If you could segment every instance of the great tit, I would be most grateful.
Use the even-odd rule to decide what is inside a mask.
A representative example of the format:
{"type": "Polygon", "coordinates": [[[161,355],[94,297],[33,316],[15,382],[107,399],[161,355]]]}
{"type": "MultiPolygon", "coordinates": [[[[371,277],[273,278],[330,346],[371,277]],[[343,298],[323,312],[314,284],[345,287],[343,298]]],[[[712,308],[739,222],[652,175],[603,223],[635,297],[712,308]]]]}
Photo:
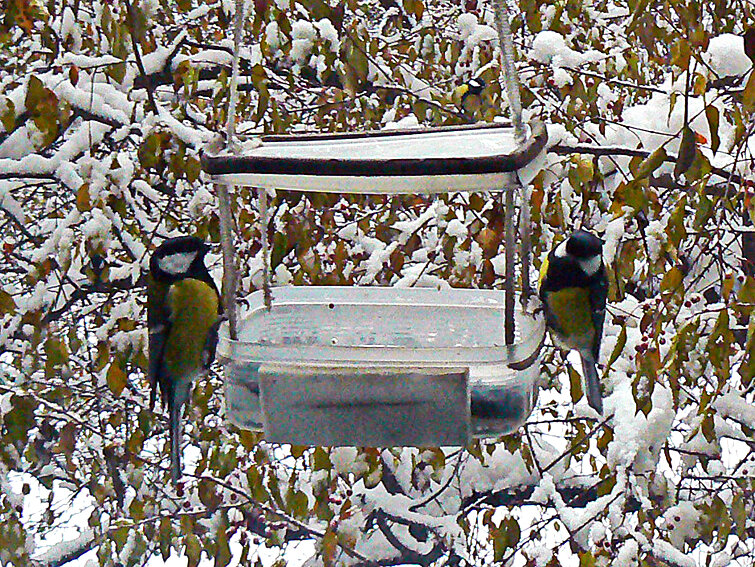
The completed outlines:
{"type": "Polygon", "coordinates": [[[473,78],[455,89],[453,95],[453,101],[469,120],[475,120],[481,111],[483,104],[483,94],[486,84],[482,79],[477,78],[473,78]]]}
{"type": "Polygon", "coordinates": [[[197,237],[178,237],[166,240],[155,250],[150,260],[148,292],[149,363],[148,372],[151,388],[150,409],[154,408],[155,400],[159,388],[163,405],[169,412],[171,475],[175,485],[181,473],[181,412],[183,405],[189,398],[193,381],[207,371],[214,358],[222,309],[218,290],[204,263],[204,258],[210,247],[197,237]]]}
{"type": "Polygon", "coordinates": [[[588,402],[598,413],[602,413],[602,400],[596,364],[598,360],[606,309],[608,282],[602,258],[602,240],[590,232],[578,229],[553,249],[543,263],[540,272],[540,296],[545,310],[547,326],[556,345],[564,349],[578,351],[581,357],[585,379],[585,389],[588,402]]]}

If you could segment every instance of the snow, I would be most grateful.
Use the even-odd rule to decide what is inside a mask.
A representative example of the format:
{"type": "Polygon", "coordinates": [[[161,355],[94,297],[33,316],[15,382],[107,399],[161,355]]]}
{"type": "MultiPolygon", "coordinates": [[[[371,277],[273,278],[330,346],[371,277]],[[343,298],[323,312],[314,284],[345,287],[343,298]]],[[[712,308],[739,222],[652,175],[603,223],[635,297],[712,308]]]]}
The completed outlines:
{"type": "Polygon", "coordinates": [[[270,49],[276,51],[280,48],[281,44],[281,37],[278,25],[276,21],[268,22],[265,28],[265,41],[270,49]]]}
{"type": "Polygon", "coordinates": [[[655,538],[652,548],[653,555],[659,559],[667,562],[678,567],[697,567],[697,561],[692,557],[687,554],[680,551],[667,542],[659,538],[655,538]]]}
{"type": "Polygon", "coordinates": [[[490,26],[483,24],[479,24],[476,15],[469,13],[464,13],[458,17],[457,22],[460,32],[460,38],[468,49],[475,46],[484,41],[497,41],[498,37],[497,32],[490,26]]]}
{"type": "Polygon", "coordinates": [[[533,41],[530,56],[538,62],[551,65],[556,69],[564,67],[569,68],[576,68],[583,64],[591,62],[595,62],[603,59],[605,55],[595,50],[591,50],[586,53],[580,53],[567,46],[566,41],[562,35],[554,31],[547,30],[541,32],[536,35],[533,41]]]}
{"type": "Polygon", "coordinates": [[[338,53],[340,46],[340,42],[337,31],[334,27],[329,19],[323,18],[314,24],[314,26],[317,30],[320,36],[329,47],[332,52],[338,53]]]}
{"type": "Polygon", "coordinates": [[[457,219],[452,219],[448,224],[446,228],[446,233],[448,236],[465,239],[468,234],[467,226],[463,220],[457,219]]]}
{"type": "Polygon", "coordinates": [[[0,158],[20,159],[29,154],[29,149],[37,146],[36,136],[35,135],[36,131],[25,125],[14,130],[0,145],[0,158]]]}
{"type": "Polygon", "coordinates": [[[603,247],[603,255],[604,263],[608,264],[612,264],[615,260],[618,249],[625,232],[623,218],[618,218],[609,222],[605,229],[603,237],[604,244],[603,247]]]}
{"type": "Polygon", "coordinates": [[[670,390],[660,383],[656,383],[652,395],[652,409],[646,418],[644,412],[637,412],[630,381],[627,377],[615,386],[612,394],[603,401],[607,413],[612,413],[614,417],[614,442],[609,446],[608,461],[611,467],[629,467],[638,472],[655,470],[664,444],[670,433],[674,420],[673,402],[670,390]]]}
{"type": "Polygon", "coordinates": [[[133,105],[124,94],[117,91],[110,85],[101,85],[97,83],[85,85],[89,88],[84,88],[85,84],[82,80],[76,87],[69,80],[65,80],[46,85],[60,98],[66,100],[75,107],[118,124],[123,125],[130,123],[130,116],[133,110],[133,105]],[[101,88],[105,92],[98,92],[101,88]],[[114,102],[119,106],[113,106],[114,102]]]}
{"type": "Polygon", "coordinates": [[[729,33],[725,33],[711,38],[707,49],[704,55],[704,59],[710,66],[715,75],[721,78],[733,76],[741,76],[748,72],[752,67],[752,63],[744,51],[744,40],[742,36],[729,33]]]}
{"type": "Polygon", "coordinates": [[[693,503],[688,501],[684,501],[667,509],[663,516],[668,535],[669,541],[674,547],[680,551],[684,551],[686,539],[694,541],[697,536],[696,527],[698,521],[700,517],[700,513],[695,507],[693,503]]]}
{"type": "Polygon", "coordinates": [[[72,8],[67,5],[63,11],[62,17],[59,22],[58,32],[62,41],[71,40],[73,44],[73,50],[78,51],[81,47],[81,31],[77,23],[77,20],[72,8]]]}
{"type": "Polygon", "coordinates": [[[313,24],[306,20],[296,20],[291,27],[291,34],[292,42],[290,55],[293,60],[300,64],[304,64],[313,48],[317,37],[316,30],[313,24]]]}
{"type": "Polygon", "coordinates": [[[637,541],[632,539],[629,539],[621,544],[621,546],[618,551],[616,558],[612,564],[613,567],[633,567],[637,565],[639,547],[637,541]]]}
{"type": "Polygon", "coordinates": [[[734,392],[729,392],[717,398],[713,404],[715,409],[724,417],[731,417],[748,427],[755,428],[755,408],[752,403],[745,400],[738,394],[734,392]]]}

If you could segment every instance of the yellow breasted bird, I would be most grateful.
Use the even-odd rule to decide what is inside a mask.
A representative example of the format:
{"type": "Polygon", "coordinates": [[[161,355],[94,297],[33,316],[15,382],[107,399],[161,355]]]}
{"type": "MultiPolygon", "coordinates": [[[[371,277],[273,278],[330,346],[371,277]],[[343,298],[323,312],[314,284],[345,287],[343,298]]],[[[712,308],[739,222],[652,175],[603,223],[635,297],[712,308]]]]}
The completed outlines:
{"type": "Polygon", "coordinates": [[[166,240],[155,250],[151,258],[148,286],[149,378],[152,389],[149,407],[153,409],[158,389],[164,406],[168,408],[170,441],[171,473],[174,484],[181,477],[181,409],[188,400],[194,380],[206,373],[214,358],[219,324],[221,320],[222,308],[217,288],[204,263],[204,258],[210,247],[197,237],[178,237],[166,240]]]}
{"type": "Polygon", "coordinates": [[[486,84],[482,79],[476,78],[472,78],[467,82],[458,87],[454,90],[452,98],[457,107],[461,109],[464,114],[470,121],[475,120],[482,109],[483,105],[483,94],[486,84]]]}
{"type": "Polygon", "coordinates": [[[564,349],[578,351],[581,357],[585,379],[585,390],[588,402],[598,413],[602,413],[602,400],[596,364],[599,357],[607,298],[608,284],[602,257],[602,240],[590,232],[579,230],[573,233],[550,252],[540,269],[540,296],[545,310],[547,326],[556,345],[564,349]]]}

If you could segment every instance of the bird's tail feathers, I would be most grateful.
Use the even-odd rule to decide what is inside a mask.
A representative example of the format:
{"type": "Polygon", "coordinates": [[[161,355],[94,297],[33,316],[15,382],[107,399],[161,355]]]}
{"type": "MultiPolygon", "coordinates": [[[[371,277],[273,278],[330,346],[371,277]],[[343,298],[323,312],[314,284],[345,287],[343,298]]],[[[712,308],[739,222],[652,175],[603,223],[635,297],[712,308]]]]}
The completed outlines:
{"type": "Polygon", "coordinates": [[[600,388],[600,383],[595,359],[591,353],[586,353],[580,352],[581,359],[585,378],[585,388],[588,404],[600,414],[602,415],[603,406],[600,388]]]}
{"type": "Polygon", "coordinates": [[[171,477],[174,485],[176,485],[181,476],[181,439],[182,435],[181,418],[181,410],[182,404],[175,403],[170,406],[169,417],[170,443],[170,457],[171,477]]]}

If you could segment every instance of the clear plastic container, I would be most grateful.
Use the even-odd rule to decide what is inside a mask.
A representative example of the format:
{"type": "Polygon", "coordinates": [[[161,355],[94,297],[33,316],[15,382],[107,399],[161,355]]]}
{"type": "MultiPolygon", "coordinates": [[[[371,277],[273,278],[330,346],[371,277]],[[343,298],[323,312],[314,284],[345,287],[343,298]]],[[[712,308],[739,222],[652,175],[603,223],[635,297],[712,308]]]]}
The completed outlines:
{"type": "Polygon", "coordinates": [[[227,362],[226,398],[228,418],[240,427],[274,432],[270,441],[331,445],[462,445],[473,435],[488,436],[508,434],[522,424],[533,408],[539,369],[537,357],[544,334],[543,318],[517,313],[517,344],[509,349],[503,340],[504,292],[496,290],[356,287],[274,287],[272,309],[266,310],[261,291],[248,297],[249,307],[240,319],[238,341],[233,341],[221,332],[218,355],[227,362]]]}

